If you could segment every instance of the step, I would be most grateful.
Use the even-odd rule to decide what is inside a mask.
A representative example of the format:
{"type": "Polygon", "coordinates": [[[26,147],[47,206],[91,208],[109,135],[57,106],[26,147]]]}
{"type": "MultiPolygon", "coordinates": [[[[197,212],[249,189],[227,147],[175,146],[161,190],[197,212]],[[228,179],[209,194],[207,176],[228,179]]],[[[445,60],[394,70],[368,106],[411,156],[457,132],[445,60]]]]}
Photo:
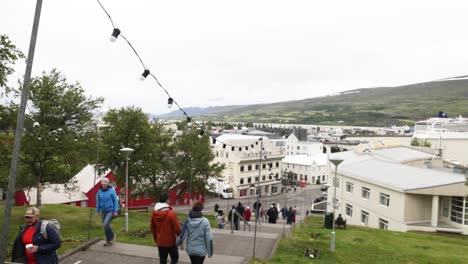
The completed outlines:
{"type": "MultiPolygon", "coordinates": [[[[123,243],[116,242],[111,246],[103,246],[105,240],[100,240],[88,247],[60,259],[60,263],[65,264],[100,264],[117,263],[136,264],[157,263],[159,259],[158,254],[158,250],[156,246],[146,246],[123,243]]],[[[215,246],[215,254],[210,258],[206,257],[204,263],[213,264],[217,263],[240,264],[246,264],[251,256],[240,256],[224,255],[217,252],[215,246]]],[[[179,250],[179,263],[190,263],[190,259],[185,250],[179,250]]]]}

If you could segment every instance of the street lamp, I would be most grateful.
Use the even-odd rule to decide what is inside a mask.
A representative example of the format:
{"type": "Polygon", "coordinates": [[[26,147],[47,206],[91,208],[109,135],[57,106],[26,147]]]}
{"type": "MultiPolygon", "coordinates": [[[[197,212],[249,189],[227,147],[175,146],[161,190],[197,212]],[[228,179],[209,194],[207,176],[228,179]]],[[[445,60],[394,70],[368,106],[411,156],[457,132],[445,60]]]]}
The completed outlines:
{"type": "Polygon", "coordinates": [[[333,200],[333,210],[332,229],[330,245],[330,248],[331,252],[335,253],[335,212],[337,207],[336,196],[336,189],[338,182],[337,175],[337,171],[338,165],[342,163],[344,161],[341,159],[330,159],[330,162],[334,164],[335,166],[335,176],[333,180],[334,191],[333,200]]]}
{"type": "MultiPolygon", "coordinates": [[[[284,173],[284,175],[282,177],[282,185],[284,196],[284,207],[285,205],[287,209],[287,168],[285,168],[284,173]]],[[[283,219],[283,237],[285,237],[285,227],[287,219],[287,217],[283,216],[282,215],[283,219]]]]}
{"type": "Polygon", "coordinates": [[[124,154],[126,159],[126,174],[125,193],[125,232],[129,233],[128,232],[128,190],[128,158],[130,154],[135,150],[132,149],[127,147],[121,149],[120,152],[124,154]]]}

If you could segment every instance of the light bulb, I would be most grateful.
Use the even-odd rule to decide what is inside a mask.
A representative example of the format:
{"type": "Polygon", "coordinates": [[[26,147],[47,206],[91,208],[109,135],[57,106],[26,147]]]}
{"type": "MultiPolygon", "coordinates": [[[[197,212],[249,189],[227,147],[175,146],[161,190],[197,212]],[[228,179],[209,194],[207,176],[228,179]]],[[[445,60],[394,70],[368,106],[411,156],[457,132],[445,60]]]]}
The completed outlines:
{"type": "Polygon", "coordinates": [[[146,68],[140,77],[140,80],[143,81],[147,78],[146,77],[150,74],[150,71],[147,69],[146,68]]]}
{"type": "Polygon", "coordinates": [[[111,42],[115,42],[120,34],[121,31],[117,28],[114,28],[112,33],[110,39],[111,42]]]}
{"type": "Polygon", "coordinates": [[[171,108],[173,104],[173,100],[174,102],[173,98],[169,97],[171,98],[168,98],[168,108],[171,108]]]}

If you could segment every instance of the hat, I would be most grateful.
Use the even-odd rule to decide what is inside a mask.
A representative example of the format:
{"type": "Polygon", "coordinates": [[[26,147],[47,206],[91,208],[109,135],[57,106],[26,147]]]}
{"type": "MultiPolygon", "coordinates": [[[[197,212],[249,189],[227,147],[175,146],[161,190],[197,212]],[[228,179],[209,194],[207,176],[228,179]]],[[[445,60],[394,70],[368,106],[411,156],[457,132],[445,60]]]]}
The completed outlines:
{"type": "Polygon", "coordinates": [[[38,216],[39,214],[39,209],[35,207],[31,207],[27,209],[24,216],[38,216]]]}
{"type": "Polygon", "coordinates": [[[101,184],[107,184],[108,186],[109,182],[109,179],[108,178],[104,178],[101,180],[101,184]]]}

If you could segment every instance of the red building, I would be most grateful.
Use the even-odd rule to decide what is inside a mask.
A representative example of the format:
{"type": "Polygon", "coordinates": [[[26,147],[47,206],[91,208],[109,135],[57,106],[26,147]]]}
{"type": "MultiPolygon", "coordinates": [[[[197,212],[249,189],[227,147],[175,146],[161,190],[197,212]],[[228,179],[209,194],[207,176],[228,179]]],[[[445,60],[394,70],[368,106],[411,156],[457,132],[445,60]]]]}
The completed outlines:
{"type": "MultiPolygon", "coordinates": [[[[69,181],[75,183],[77,188],[73,191],[66,191],[63,184],[54,184],[47,186],[42,192],[42,204],[62,204],[73,205],[83,207],[95,207],[96,201],[96,194],[101,185],[100,182],[103,178],[108,178],[112,186],[115,186],[116,192],[122,205],[125,206],[125,200],[123,187],[118,184],[116,175],[110,170],[103,174],[99,175],[95,172],[93,166],[88,165],[69,181]],[[96,180],[93,179],[96,174],[96,180]]],[[[169,190],[170,201],[170,205],[189,205],[189,193],[186,192],[178,198],[176,198],[186,183],[180,183],[169,190]]],[[[17,191],[15,195],[15,205],[35,205],[37,196],[37,189],[33,188],[29,191],[17,191]]],[[[147,207],[157,202],[155,199],[146,195],[132,197],[130,189],[129,191],[129,208],[147,207]]],[[[201,200],[203,203],[205,199],[204,195],[198,192],[193,192],[192,197],[193,200],[201,200]]]]}

